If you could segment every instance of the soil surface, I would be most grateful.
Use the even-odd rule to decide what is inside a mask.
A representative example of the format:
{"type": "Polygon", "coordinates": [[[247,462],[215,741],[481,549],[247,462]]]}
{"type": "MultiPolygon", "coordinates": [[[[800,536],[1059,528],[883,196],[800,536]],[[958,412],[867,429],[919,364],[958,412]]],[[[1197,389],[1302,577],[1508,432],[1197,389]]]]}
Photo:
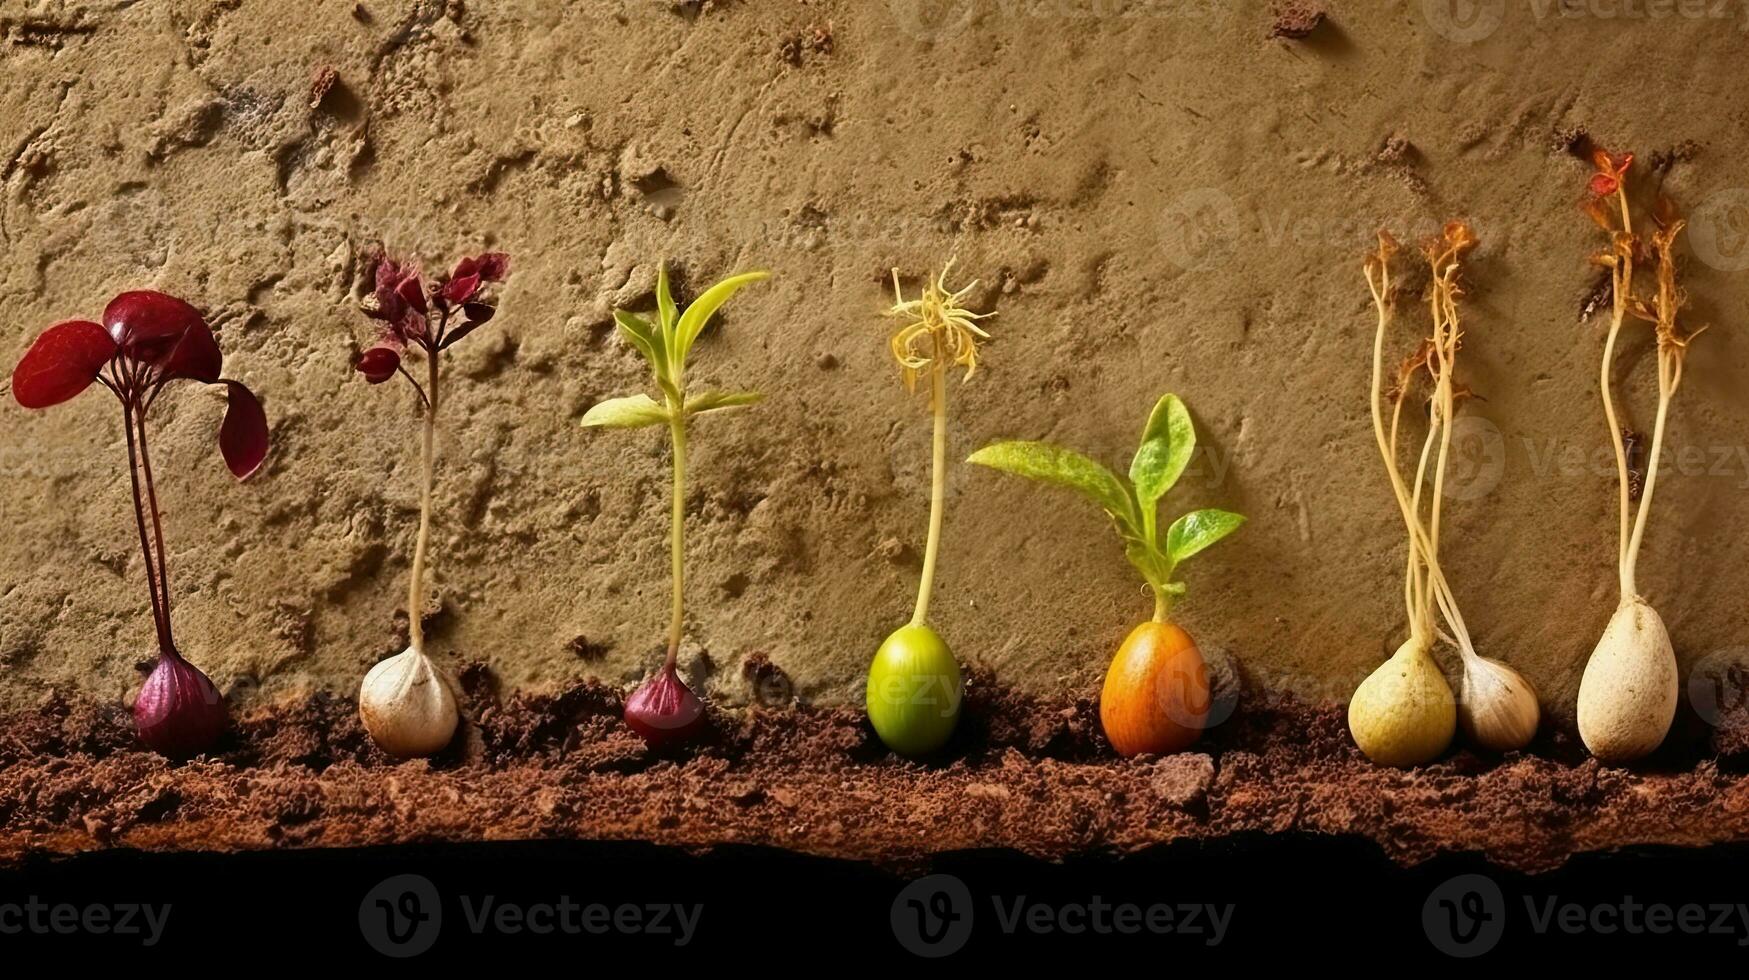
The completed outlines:
{"type": "Polygon", "coordinates": [[[1313,706],[1287,695],[1257,699],[1210,732],[1200,750],[1162,758],[1116,759],[1102,740],[1092,699],[1039,701],[976,676],[969,687],[964,722],[940,765],[900,761],[884,752],[863,719],[850,710],[802,708],[715,713],[709,736],[692,750],[653,752],[622,726],[619,694],[594,685],[499,702],[471,671],[475,722],[438,759],[395,764],[370,743],[349,700],[320,693],[293,707],[243,717],[218,754],[178,764],[139,750],[119,708],[57,698],[0,722],[0,861],[113,847],[201,851],[545,838],[648,841],[694,849],[754,843],[899,868],[920,866],[936,853],[1001,847],[1048,859],[1136,851],[1171,841],[1252,832],[1308,832],[1369,838],[1397,862],[1415,863],[1445,852],[1478,852],[1511,869],[1551,870],[1576,853],[1639,844],[1697,845],[1749,839],[1749,753],[1687,728],[1643,769],[1605,768],[1561,736],[1537,744],[1536,753],[1487,760],[1462,751],[1437,764],[1404,773],[1371,765],[1351,745],[1339,706],[1313,706]]]}

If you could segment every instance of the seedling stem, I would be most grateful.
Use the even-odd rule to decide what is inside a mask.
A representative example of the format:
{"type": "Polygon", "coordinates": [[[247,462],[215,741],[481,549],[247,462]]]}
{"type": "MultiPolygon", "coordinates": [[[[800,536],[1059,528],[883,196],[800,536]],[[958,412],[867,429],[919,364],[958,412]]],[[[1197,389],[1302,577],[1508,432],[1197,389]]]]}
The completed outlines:
{"type": "MultiPolygon", "coordinates": [[[[423,614],[426,604],[423,585],[433,502],[434,470],[434,442],[439,393],[440,360],[434,352],[427,356],[428,385],[421,388],[414,382],[424,404],[421,450],[422,479],[421,512],[409,585],[408,612],[410,646],[420,653],[424,652],[423,614]]],[[[447,312],[444,317],[447,326],[447,312]]]]}
{"type": "Polygon", "coordinates": [[[944,515],[947,437],[947,394],[945,365],[949,363],[942,338],[938,333],[934,338],[934,352],[932,374],[933,446],[930,517],[919,593],[911,623],[916,626],[925,625],[932,591],[944,515]]]}
{"type": "Polygon", "coordinates": [[[677,662],[684,629],[684,544],[685,474],[687,440],[684,409],[670,395],[667,399],[673,457],[672,465],[673,481],[671,513],[671,563],[672,585],[671,614],[666,661],[666,666],[673,667],[677,662]]]}

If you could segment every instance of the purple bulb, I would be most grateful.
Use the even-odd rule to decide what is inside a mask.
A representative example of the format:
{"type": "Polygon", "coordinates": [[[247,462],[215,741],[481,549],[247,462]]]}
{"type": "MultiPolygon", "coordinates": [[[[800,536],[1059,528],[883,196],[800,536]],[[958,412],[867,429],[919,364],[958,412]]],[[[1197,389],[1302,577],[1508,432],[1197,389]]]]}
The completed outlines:
{"type": "Polygon", "coordinates": [[[666,664],[627,699],[624,714],[625,723],[653,746],[688,740],[702,730],[705,721],[703,703],[678,677],[672,664],[666,664]]]}
{"type": "Polygon", "coordinates": [[[148,676],[134,705],[133,712],[138,734],[143,744],[164,755],[177,758],[188,757],[210,748],[224,731],[227,723],[227,711],[222,697],[207,675],[172,650],[161,655],[157,665],[148,676]]]}

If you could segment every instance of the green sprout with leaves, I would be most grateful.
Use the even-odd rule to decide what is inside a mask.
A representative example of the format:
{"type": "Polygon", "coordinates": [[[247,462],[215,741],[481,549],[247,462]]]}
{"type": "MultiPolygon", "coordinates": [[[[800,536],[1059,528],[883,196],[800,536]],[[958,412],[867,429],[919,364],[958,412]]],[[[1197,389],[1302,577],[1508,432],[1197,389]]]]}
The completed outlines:
{"type": "Polygon", "coordinates": [[[1169,393],[1159,400],[1150,416],[1130,466],[1127,481],[1093,459],[1069,449],[1045,442],[1012,441],[995,443],[973,454],[967,461],[1078,491],[1098,505],[1111,517],[1124,544],[1126,557],[1146,581],[1155,599],[1154,622],[1164,622],[1175,598],[1185,593],[1184,583],[1173,580],[1178,565],[1232,533],[1245,521],[1241,515],[1214,509],[1195,510],[1180,517],[1168,527],[1163,542],[1159,533],[1158,504],[1177,483],[1188,466],[1196,448],[1196,433],[1188,412],[1179,397],[1169,393]]]}
{"type": "Polygon", "coordinates": [[[1245,522],[1241,515],[1217,509],[1196,510],[1177,518],[1160,534],[1159,503],[1178,482],[1194,456],[1197,435],[1187,409],[1175,394],[1160,398],[1149,417],[1126,480],[1086,455],[1047,442],[1002,441],[975,452],[967,461],[1077,491],[1102,508],[1112,520],[1124,544],[1126,557],[1145,580],[1155,599],[1153,619],[1138,626],[1122,644],[1107,676],[1101,700],[1102,723],[1112,744],[1122,755],[1179,751],[1195,740],[1207,719],[1211,703],[1207,666],[1190,637],[1167,620],[1174,600],[1185,593],[1185,585],[1175,579],[1179,565],[1229,535],[1245,522]]]}
{"type": "Polygon", "coordinates": [[[687,421],[696,416],[751,405],[762,399],[760,393],[711,391],[689,394],[685,383],[688,356],[713,315],[741,288],[769,277],[769,272],[759,271],[733,276],[710,287],[682,311],[673,297],[665,264],[659,264],[656,291],[658,308],[655,323],[645,316],[621,310],[613,311],[618,332],[648,361],[661,396],[659,401],[644,393],[608,399],[592,407],[581,420],[584,427],[619,428],[668,427],[672,451],[671,564],[672,600],[666,659],[660,671],[626,700],[626,724],[652,744],[684,740],[704,726],[703,703],[677,678],[676,667],[684,630],[684,528],[687,421]]]}

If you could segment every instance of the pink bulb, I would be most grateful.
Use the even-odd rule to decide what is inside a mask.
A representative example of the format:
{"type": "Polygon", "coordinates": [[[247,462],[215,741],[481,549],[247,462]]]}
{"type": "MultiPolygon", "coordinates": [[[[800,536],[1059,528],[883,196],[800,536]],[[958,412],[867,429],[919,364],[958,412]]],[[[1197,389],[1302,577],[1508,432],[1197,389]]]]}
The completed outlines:
{"type": "Polygon", "coordinates": [[[146,746],[167,756],[180,758],[194,755],[211,747],[223,732],[227,723],[227,711],[222,697],[207,675],[173,651],[161,655],[157,665],[148,676],[134,705],[133,711],[138,735],[146,746]]]}
{"type": "Polygon", "coordinates": [[[679,679],[672,664],[667,664],[627,699],[624,714],[625,723],[653,746],[688,740],[704,728],[704,703],[679,679]]]}

